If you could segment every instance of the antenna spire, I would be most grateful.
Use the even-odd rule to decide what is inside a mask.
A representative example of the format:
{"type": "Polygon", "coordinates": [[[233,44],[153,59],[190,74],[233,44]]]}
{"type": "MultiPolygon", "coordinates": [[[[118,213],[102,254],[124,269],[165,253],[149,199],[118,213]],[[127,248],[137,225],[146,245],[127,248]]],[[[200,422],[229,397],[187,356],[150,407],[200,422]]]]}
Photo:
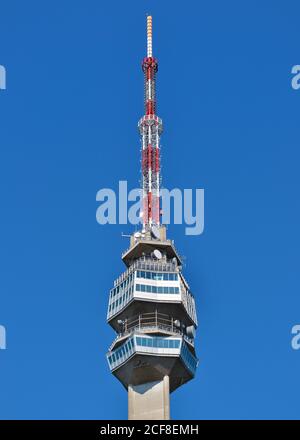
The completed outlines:
{"type": "Polygon", "coordinates": [[[152,17],[151,15],[147,15],[147,55],[148,57],[152,57],[152,17]]]}
{"type": "Polygon", "coordinates": [[[152,16],[147,14],[147,55],[142,62],[142,68],[144,75],[144,93],[145,99],[144,103],[145,109],[145,113],[139,122],[139,128],[141,137],[142,149],[142,180],[143,202],[142,218],[143,222],[143,228],[145,229],[160,225],[160,185],[161,181],[160,172],[160,136],[162,132],[162,120],[156,114],[156,74],[158,70],[158,63],[152,52],[152,16]]]}

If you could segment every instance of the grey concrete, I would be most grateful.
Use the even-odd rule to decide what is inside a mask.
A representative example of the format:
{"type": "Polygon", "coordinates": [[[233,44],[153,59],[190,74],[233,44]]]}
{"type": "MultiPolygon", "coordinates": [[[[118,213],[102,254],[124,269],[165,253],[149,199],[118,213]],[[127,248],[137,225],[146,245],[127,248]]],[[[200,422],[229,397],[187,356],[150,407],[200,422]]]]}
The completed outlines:
{"type": "Polygon", "coordinates": [[[161,381],[150,382],[139,385],[129,385],[128,390],[128,420],[170,420],[170,401],[169,380],[169,376],[165,376],[161,381]]]}

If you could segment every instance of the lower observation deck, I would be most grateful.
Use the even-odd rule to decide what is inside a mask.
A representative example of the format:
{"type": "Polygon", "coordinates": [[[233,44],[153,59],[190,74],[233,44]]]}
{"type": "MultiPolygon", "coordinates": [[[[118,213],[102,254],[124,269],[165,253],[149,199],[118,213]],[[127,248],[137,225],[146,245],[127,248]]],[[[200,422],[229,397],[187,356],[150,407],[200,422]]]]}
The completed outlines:
{"type": "Polygon", "coordinates": [[[168,337],[155,336],[143,334],[135,331],[126,341],[117,348],[106,354],[110,369],[123,384],[127,388],[129,384],[136,385],[147,382],[149,376],[154,380],[160,380],[166,375],[170,377],[170,391],[174,391],[177,387],[190,380],[195,376],[198,360],[191,350],[184,337],[179,335],[168,337]]]}

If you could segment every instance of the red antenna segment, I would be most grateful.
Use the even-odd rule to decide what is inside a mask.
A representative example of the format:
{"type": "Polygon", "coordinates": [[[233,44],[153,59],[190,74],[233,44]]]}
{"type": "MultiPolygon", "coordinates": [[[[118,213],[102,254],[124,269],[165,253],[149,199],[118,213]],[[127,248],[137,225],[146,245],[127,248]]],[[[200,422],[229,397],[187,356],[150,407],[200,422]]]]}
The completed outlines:
{"type": "Polygon", "coordinates": [[[142,68],[144,73],[145,83],[145,114],[139,122],[139,128],[141,136],[142,148],[142,179],[143,207],[142,216],[144,229],[148,229],[153,225],[159,226],[160,222],[160,138],[162,131],[162,120],[156,114],[156,96],[155,92],[156,86],[156,74],[158,70],[158,63],[152,54],[152,17],[147,15],[147,55],[142,62],[142,68]]]}

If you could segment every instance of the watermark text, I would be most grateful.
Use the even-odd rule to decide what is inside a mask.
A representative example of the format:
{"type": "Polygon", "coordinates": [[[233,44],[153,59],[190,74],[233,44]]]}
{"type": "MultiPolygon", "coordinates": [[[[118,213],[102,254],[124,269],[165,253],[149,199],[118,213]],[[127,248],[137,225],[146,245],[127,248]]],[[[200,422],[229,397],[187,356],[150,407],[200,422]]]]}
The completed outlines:
{"type": "Polygon", "coordinates": [[[294,90],[296,90],[300,89],[300,65],[294,65],[292,68],[291,73],[294,75],[291,81],[291,85],[294,90]]]}
{"type": "Polygon", "coordinates": [[[294,325],[292,328],[291,332],[293,336],[291,341],[291,345],[294,351],[295,350],[299,350],[300,348],[300,325],[294,325]]]}
{"type": "Polygon", "coordinates": [[[0,65],[0,90],[5,90],[6,88],[6,70],[4,66],[2,65],[0,65]]]}
{"type": "MultiPolygon", "coordinates": [[[[185,235],[199,235],[203,233],[204,229],[204,189],[186,189],[182,190],[177,188],[170,190],[164,188],[160,190],[161,223],[165,225],[174,224],[178,225],[185,224],[185,235]]],[[[128,191],[127,181],[119,181],[118,193],[109,188],[104,188],[99,190],[96,195],[96,201],[101,203],[96,212],[96,220],[100,225],[111,224],[129,224],[136,225],[141,224],[143,216],[143,198],[141,189],[136,188],[128,191]]]]}
{"type": "Polygon", "coordinates": [[[0,325],[0,350],[5,350],[6,348],[6,330],[4,326],[2,325],[0,325]]]}

